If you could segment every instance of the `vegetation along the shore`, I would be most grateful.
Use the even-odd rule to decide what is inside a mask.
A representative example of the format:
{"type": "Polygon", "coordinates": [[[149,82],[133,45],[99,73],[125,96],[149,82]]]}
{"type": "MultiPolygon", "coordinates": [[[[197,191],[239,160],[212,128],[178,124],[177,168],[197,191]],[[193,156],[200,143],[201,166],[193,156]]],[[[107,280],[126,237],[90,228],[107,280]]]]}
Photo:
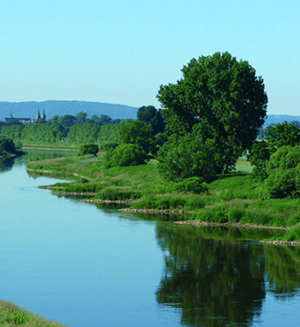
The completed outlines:
{"type": "Polygon", "coordinates": [[[46,319],[30,313],[26,310],[22,309],[11,303],[0,300],[0,325],[10,327],[16,326],[31,327],[62,327],[63,325],[46,319]]]}

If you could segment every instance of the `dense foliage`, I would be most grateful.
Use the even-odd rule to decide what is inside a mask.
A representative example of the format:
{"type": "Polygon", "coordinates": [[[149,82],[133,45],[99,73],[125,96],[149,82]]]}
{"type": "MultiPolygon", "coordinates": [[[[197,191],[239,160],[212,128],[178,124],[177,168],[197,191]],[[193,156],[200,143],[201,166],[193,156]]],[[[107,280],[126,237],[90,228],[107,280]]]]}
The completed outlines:
{"type": "Polygon", "coordinates": [[[162,117],[161,110],[157,110],[154,106],[143,106],[138,109],[137,115],[137,119],[145,123],[147,123],[151,125],[153,130],[154,135],[164,132],[165,124],[162,117]]]}
{"type": "Polygon", "coordinates": [[[293,146],[285,146],[281,147],[274,153],[270,157],[266,164],[267,170],[267,177],[264,182],[263,187],[263,191],[262,196],[268,198],[274,198],[297,197],[300,195],[300,145],[292,147],[293,146]]]}
{"type": "Polygon", "coordinates": [[[79,156],[90,154],[94,154],[92,155],[97,156],[97,154],[99,151],[99,146],[95,144],[91,143],[86,143],[88,144],[81,144],[79,148],[78,155],[79,156]]]}
{"type": "Polygon", "coordinates": [[[105,158],[105,162],[106,168],[108,168],[118,166],[134,166],[142,164],[144,164],[146,159],[147,159],[147,155],[145,151],[144,151],[142,147],[136,144],[126,143],[118,145],[115,149],[111,149],[106,152],[105,158]]]}
{"type": "Polygon", "coordinates": [[[15,153],[16,151],[15,145],[12,139],[4,137],[0,135],[0,155],[2,155],[8,153],[15,153]]]}
{"type": "Polygon", "coordinates": [[[150,154],[155,148],[155,144],[153,136],[153,131],[151,125],[142,122],[137,120],[121,126],[119,132],[119,136],[120,144],[115,148],[110,149],[105,155],[106,163],[106,167],[136,165],[145,163],[145,160],[149,158],[150,154]]]}
{"type": "Polygon", "coordinates": [[[284,123],[271,126],[268,130],[268,134],[266,136],[266,141],[256,142],[253,145],[251,152],[251,163],[254,167],[252,175],[258,181],[263,181],[261,191],[261,198],[273,198],[300,197],[300,181],[299,177],[300,169],[300,129],[292,123],[283,122],[284,123]]]}
{"type": "Polygon", "coordinates": [[[245,150],[250,149],[257,133],[257,128],[263,124],[268,101],[262,78],[256,76],[254,68],[245,61],[238,61],[227,52],[222,54],[218,52],[211,56],[202,56],[198,59],[193,59],[182,69],[183,77],[175,84],[161,86],[157,96],[164,109],[164,116],[166,124],[166,130],[171,134],[182,136],[192,132],[194,126],[198,125],[198,132],[204,141],[212,139],[215,146],[215,159],[210,161],[217,173],[226,172],[234,168],[237,159],[245,150]]]}
{"type": "Polygon", "coordinates": [[[195,128],[192,133],[187,133],[186,135],[178,137],[177,139],[170,138],[169,142],[164,143],[160,149],[157,156],[158,164],[158,169],[161,175],[167,180],[179,182],[186,178],[195,177],[199,177],[203,181],[209,182],[216,173],[214,163],[213,165],[212,158],[214,157],[216,146],[213,139],[203,140],[201,135],[195,128]]]}
{"type": "Polygon", "coordinates": [[[37,123],[23,125],[17,121],[13,122],[6,122],[2,124],[0,135],[13,139],[15,142],[20,141],[23,143],[29,142],[44,143],[60,142],[78,144],[89,143],[119,142],[119,129],[122,125],[132,121],[131,119],[117,120],[112,120],[109,116],[105,115],[98,116],[94,115],[89,120],[86,116],[87,113],[81,112],[75,116],[69,115],[58,116],[58,114],[47,121],[43,120],[35,122],[37,123]]]}

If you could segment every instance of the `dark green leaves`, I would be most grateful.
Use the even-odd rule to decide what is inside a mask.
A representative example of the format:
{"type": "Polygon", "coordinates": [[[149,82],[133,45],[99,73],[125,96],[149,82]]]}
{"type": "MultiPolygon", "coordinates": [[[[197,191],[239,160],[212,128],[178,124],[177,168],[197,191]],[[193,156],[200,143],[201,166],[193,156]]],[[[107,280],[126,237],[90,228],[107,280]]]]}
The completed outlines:
{"type": "Polygon", "coordinates": [[[165,110],[164,116],[168,133],[182,136],[187,133],[191,133],[194,125],[199,125],[199,130],[204,141],[210,139],[215,141],[218,158],[215,162],[216,172],[225,172],[232,169],[236,160],[246,149],[250,149],[252,144],[256,137],[257,129],[263,124],[267,106],[267,96],[264,89],[263,80],[255,75],[255,70],[245,61],[238,61],[227,52],[223,53],[216,53],[212,56],[202,56],[197,59],[193,59],[182,69],[183,77],[175,84],[171,84],[160,87],[157,97],[165,110]]]}

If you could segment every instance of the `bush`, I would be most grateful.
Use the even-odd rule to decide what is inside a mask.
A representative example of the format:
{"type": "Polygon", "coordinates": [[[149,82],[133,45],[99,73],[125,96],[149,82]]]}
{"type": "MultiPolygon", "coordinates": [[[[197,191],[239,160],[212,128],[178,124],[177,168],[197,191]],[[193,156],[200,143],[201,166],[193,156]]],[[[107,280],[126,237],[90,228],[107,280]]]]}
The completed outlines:
{"type": "Polygon", "coordinates": [[[169,191],[182,192],[199,193],[208,191],[208,186],[204,181],[203,183],[203,179],[198,177],[189,177],[178,183],[172,185],[168,190],[169,191]]]}
{"type": "Polygon", "coordinates": [[[92,154],[96,156],[99,151],[99,149],[98,145],[91,143],[87,143],[85,144],[81,144],[79,148],[78,156],[80,156],[88,154],[92,154]]]}
{"type": "Polygon", "coordinates": [[[267,164],[267,168],[268,178],[265,180],[262,188],[261,197],[266,198],[276,198],[295,197],[299,196],[300,192],[300,181],[299,177],[300,167],[300,146],[290,147],[292,146],[284,146],[279,148],[275,153],[271,155],[269,162],[267,164]]]}
{"type": "Polygon", "coordinates": [[[198,137],[196,132],[193,133],[183,136],[172,142],[172,141],[167,142],[159,149],[157,157],[158,163],[158,170],[161,176],[167,180],[178,182],[191,177],[200,177],[204,182],[209,182],[215,174],[214,158],[215,154],[215,145],[212,139],[204,141],[198,137]]]}
{"type": "Polygon", "coordinates": [[[146,159],[147,159],[147,155],[143,149],[139,146],[135,144],[121,144],[114,149],[108,150],[105,155],[105,160],[104,165],[105,163],[106,168],[109,168],[117,166],[133,166],[137,165],[144,164],[146,159]]]}

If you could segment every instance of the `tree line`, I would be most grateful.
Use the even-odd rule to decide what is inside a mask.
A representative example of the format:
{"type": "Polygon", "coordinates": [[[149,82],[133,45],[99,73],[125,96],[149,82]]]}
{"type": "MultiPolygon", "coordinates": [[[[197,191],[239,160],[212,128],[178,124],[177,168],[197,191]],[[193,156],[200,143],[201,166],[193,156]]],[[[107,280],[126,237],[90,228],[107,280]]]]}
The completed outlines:
{"type": "MultiPolygon", "coordinates": [[[[38,119],[34,124],[23,124],[16,120],[1,123],[0,128],[0,135],[4,136],[18,142],[61,142],[77,144],[88,143],[93,143],[104,144],[111,143],[115,144],[119,142],[119,129],[123,126],[133,121],[133,119],[113,119],[107,115],[98,116],[94,115],[90,118],[87,118],[87,113],[83,112],[79,112],[76,116],[68,115],[58,116],[54,116],[49,120],[38,119]]],[[[153,135],[164,131],[164,125],[162,117],[159,111],[154,106],[148,106],[139,108],[137,115],[141,121],[149,123],[153,130],[153,135]]]]}
{"type": "Polygon", "coordinates": [[[25,142],[62,142],[79,144],[87,142],[118,142],[118,131],[121,125],[130,122],[132,119],[112,119],[106,115],[102,115],[99,117],[95,115],[88,119],[87,114],[83,112],[79,112],[76,116],[68,115],[59,116],[57,115],[46,121],[41,118],[32,124],[23,124],[16,120],[15,121],[3,122],[0,127],[1,131],[1,135],[16,141],[25,142]]]}

